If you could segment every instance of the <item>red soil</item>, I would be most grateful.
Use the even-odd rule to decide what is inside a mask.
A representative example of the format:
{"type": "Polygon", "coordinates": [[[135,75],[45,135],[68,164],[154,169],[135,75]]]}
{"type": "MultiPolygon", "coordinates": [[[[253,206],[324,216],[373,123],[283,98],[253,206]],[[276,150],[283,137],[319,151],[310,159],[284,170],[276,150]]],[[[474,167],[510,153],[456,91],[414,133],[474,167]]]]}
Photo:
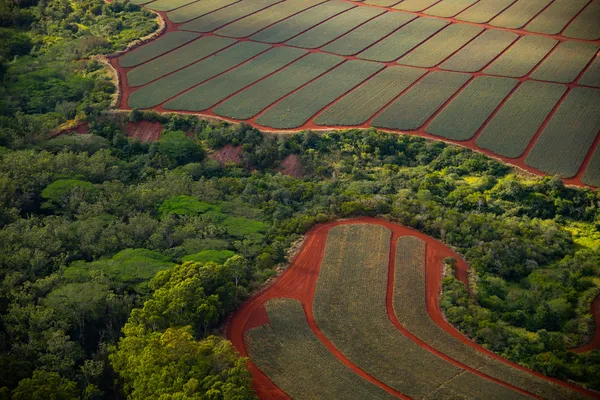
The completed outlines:
{"type": "Polygon", "coordinates": [[[240,164],[242,160],[241,161],[242,145],[235,146],[228,144],[219,150],[211,154],[209,157],[217,161],[223,165],[230,163],[240,164]]]}
{"type": "Polygon", "coordinates": [[[594,318],[595,327],[592,338],[588,343],[572,350],[573,352],[580,353],[591,351],[596,349],[600,347],[600,295],[592,302],[591,312],[594,318]]]}
{"type": "Polygon", "coordinates": [[[129,137],[137,138],[139,140],[143,142],[152,141],[157,141],[160,137],[160,135],[163,130],[163,126],[158,122],[140,121],[138,122],[128,122],[126,126],[126,132],[129,137]]]}
{"type": "Polygon", "coordinates": [[[277,170],[278,171],[285,175],[291,176],[295,178],[302,178],[302,165],[301,160],[299,156],[295,154],[290,154],[283,160],[277,170]]]}
{"type": "MultiPolygon", "coordinates": [[[[381,225],[392,230],[391,249],[388,270],[388,288],[386,298],[388,316],[393,324],[405,335],[420,346],[451,363],[468,370],[484,378],[537,398],[538,397],[477,371],[441,353],[419,339],[400,324],[395,315],[392,306],[395,247],[398,236],[411,235],[426,241],[427,247],[426,287],[428,312],[435,323],[464,343],[514,368],[518,368],[532,374],[590,396],[600,398],[599,394],[593,393],[573,384],[547,377],[510,362],[476,344],[449,324],[444,318],[439,305],[442,278],[441,261],[446,257],[454,257],[457,261],[457,277],[467,285],[468,266],[457,254],[441,243],[417,231],[383,220],[365,217],[350,220],[333,222],[316,226],[307,233],[307,238],[300,252],[293,259],[290,267],[270,286],[248,300],[232,317],[227,327],[226,335],[243,356],[247,356],[244,340],[244,331],[268,322],[263,305],[267,301],[274,298],[292,298],[301,302],[309,325],[319,340],[342,362],[359,375],[397,397],[406,399],[407,397],[386,385],[359,368],[338,351],[320,330],[315,321],[313,313],[313,300],[320,269],[320,263],[324,253],[328,231],[333,227],[344,224],[367,223],[381,225]]],[[[255,380],[254,387],[259,396],[264,399],[277,398],[288,398],[250,361],[249,366],[255,380]]]]}

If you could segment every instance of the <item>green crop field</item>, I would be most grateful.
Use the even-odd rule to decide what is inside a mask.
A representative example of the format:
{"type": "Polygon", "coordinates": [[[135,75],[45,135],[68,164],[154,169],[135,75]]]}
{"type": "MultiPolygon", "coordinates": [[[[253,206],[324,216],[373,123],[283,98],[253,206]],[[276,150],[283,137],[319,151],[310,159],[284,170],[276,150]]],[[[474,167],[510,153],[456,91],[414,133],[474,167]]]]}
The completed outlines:
{"type": "Polygon", "coordinates": [[[600,131],[600,90],[588,88],[574,88],[570,92],[536,142],[526,159],[526,164],[550,174],[554,174],[564,177],[571,177],[577,174],[596,137],[600,131]]]}
{"type": "Polygon", "coordinates": [[[422,11],[438,2],[440,0],[404,0],[392,8],[406,11],[417,12],[422,11]]]}
{"type": "Polygon", "coordinates": [[[585,172],[582,177],[582,181],[587,184],[593,186],[600,187],[600,145],[594,152],[585,172]]]}
{"type": "Polygon", "coordinates": [[[426,128],[425,132],[455,140],[466,140],[471,139],[483,124],[517,84],[516,80],[507,78],[483,77],[476,78],[449,104],[439,114],[426,128]]]}
{"type": "Polygon", "coordinates": [[[398,66],[385,69],[369,80],[352,91],[326,110],[315,119],[316,124],[321,125],[336,126],[334,125],[346,126],[359,125],[365,122],[375,113],[419,78],[424,75],[425,71],[418,69],[398,66]]]}
{"type": "Polygon", "coordinates": [[[498,14],[515,2],[517,0],[481,0],[461,13],[456,17],[458,20],[475,23],[487,23],[498,14]]]}
{"type": "Polygon", "coordinates": [[[550,6],[532,20],[524,29],[528,31],[549,34],[559,34],[571,20],[574,17],[585,7],[589,0],[555,0],[550,6]]]}
{"type": "Polygon", "coordinates": [[[195,19],[182,25],[180,29],[199,32],[209,32],[217,29],[231,22],[280,2],[282,0],[243,0],[233,5],[216,11],[204,16],[195,19]]]}
{"type": "Polygon", "coordinates": [[[591,86],[595,87],[600,88],[600,57],[596,57],[592,63],[588,68],[581,78],[578,83],[582,85],[591,86]]]}
{"type": "Polygon", "coordinates": [[[485,74],[513,77],[522,77],[528,74],[555,46],[558,42],[557,40],[540,36],[524,36],[499,57],[484,70],[485,74]]]}
{"type": "Polygon", "coordinates": [[[295,399],[388,399],[394,398],[375,385],[368,382],[357,375],[334,356],[315,336],[308,325],[302,306],[298,301],[290,299],[273,299],[264,304],[269,316],[270,323],[250,330],[245,334],[246,345],[253,362],[280,388],[295,399]]]}
{"type": "Polygon", "coordinates": [[[478,146],[489,149],[498,154],[508,157],[515,158],[522,155],[530,141],[563,94],[566,88],[562,85],[529,81],[521,85],[492,119],[476,140],[478,146]]]}
{"type": "Polygon", "coordinates": [[[593,0],[575,19],[564,31],[565,36],[574,38],[592,40],[596,40],[600,39],[600,24],[598,24],[598,15],[600,15],[600,0],[593,0]]]}
{"type": "Polygon", "coordinates": [[[156,0],[146,6],[155,11],[167,11],[175,9],[186,5],[191,3],[196,0],[156,0]]]}
{"type": "Polygon", "coordinates": [[[515,29],[522,28],[530,19],[534,17],[553,1],[551,0],[518,0],[512,5],[489,22],[493,26],[515,29]]]}
{"type": "Polygon", "coordinates": [[[592,45],[584,43],[570,42],[562,42],[540,65],[532,72],[531,77],[538,80],[565,83],[570,83],[574,81],[596,54],[598,52],[599,46],[592,45]]]}
{"type": "Polygon", "coordinates": [[[460,72],[477,72],[483,68],[519,37],[515,34],[510,32],[491,30],[487,30],[472,41],[441,65],[441,68],[448,70],[460,72]]]}
{"type": "Polygon", "coordinates": [[[200,37],[201,35],[189,32],[176,31],[168,33],[164,36],[152,42],[147,45],[129,52],[119,59],[118,62],[121,67],[133,67],[146,62],[152,59],[190,42],[191,41],[200,37]]]}
{"type": "Polygon", "coordinates": [[[321,109],[383,68],[384,64],[356,60],[346,62],[327,74],[314,81],[270,108],[257,118],[256,122],[261,125],[281,129],[294,128],[303,124],[321,109]]]}
{"type": "Polygon", "coordinates": [[[176,23],[181,23],[186,22],[219,9],[230,5],[239,0],[203,0],[201,2],[200,0],[167,13],[168,19],[176,23]]]}
{"type": "Polygon", "coordinates": [[[479,0],[442,0],[442,1],[434,5],[428,9],[426,13],[430,15],[449,18],[455,16],[462,11],[475,3],[479,0]]]}
{"type": "Polygon", "coordinates": [[[451,72],[443,72],[435,71],[428,74],[415,85],[401,96],[374,119],[372,123],[375,127],[409,130],[414,130],[420,128],[426,121],[430,117],[453,95],[470,79],[470,75],[451,72]]]}

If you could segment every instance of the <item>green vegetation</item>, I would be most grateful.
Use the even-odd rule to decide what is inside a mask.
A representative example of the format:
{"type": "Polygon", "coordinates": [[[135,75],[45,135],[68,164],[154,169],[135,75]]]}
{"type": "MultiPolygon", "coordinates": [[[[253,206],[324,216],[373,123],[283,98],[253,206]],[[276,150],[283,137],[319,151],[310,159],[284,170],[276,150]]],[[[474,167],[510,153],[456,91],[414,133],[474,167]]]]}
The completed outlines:
{"type": "Polygon", "coordinates": [[[219,9],[235,3],[235,0],[210,0],[212,1],[198,2],[193,2],[190,4],[179,8],[167,13],[167,17],[171,22],[180,23],[186,22],[219,9]]]}
{"type": "Polygon", "coordinates": [[[444,0],[431,7],[427,10],[427,14],[436,16],[449,18],[454,16],[468,7],[476,3],[476,0],[462,0],[456,1],[448,0],[444,0]]]}
{"type": "Polygon", "coordinates": [[[527,75],[554,47],[558,42],[557,40],[541,36],[528,35],[522,37],[512,46],[503,53],[483,71],[488,74],[519,78],[527,75]]]}
{"type": "Polygon", "coordinates": [[[486,30],[452,56],[440,66],[442,69],[460,72],[476,72],[481,70],[516,40],[519,36],[511,32],[495,30],[486,30]]]}
{"type": "Polygon", "coordinates": [[[555,35],[560,33],[565,27],[589,2],[586,0],[575,0],[573,1],[557,1],[553,3],[541,13],[532,20],[525,28],[525,30],[529,31],[555,35]]]}
{"type": "Polygon", "coordinates": [[[201,36],[190,32],[174,31],[175,32],[170,32],[146,45],[140,48],[135,49],[127,53],[118,59],[119,65],[123,67],[133,67],[148,61],[154,58],[162,55],[176,48],[186,44],[193,40],[201,36]]]}
{"type": "Polygon", "coordinates": [[[533,72],[530,76],[534,79],[563,83],[570,83],[574,81],[588,64],[596,55],[600,47],[599,46],[586,43],[570,42],[564,42],[559,45],[533,72]]]}
{"type": "Polygon", "coordinates": [[[480,1],[459,14],[456,18],[459,20],[475,23],[487,23],[498,14],[510,6],[515,1],[511,0],[482,0],[480,1]]]}
{"type": "Polygon", "coordinates": [[[553,1],[551,0],[530,0],[532,1],[523,2],[519,1],[514,3],[504,11],[490,21],[491,26],[496,26],[513,29],[520,29],[547,6],[553,1]]]}
{"type": "Polygon", "coordinates": [[[564,31],[564,35],[568,37],[578,38],[581,39],[596,40],[600,38],[600,26],[599,26],[593,22],[596,21],[598,13],[600,9],[600,2],[596,1],[591,1],[586,7],[564,31]]]}

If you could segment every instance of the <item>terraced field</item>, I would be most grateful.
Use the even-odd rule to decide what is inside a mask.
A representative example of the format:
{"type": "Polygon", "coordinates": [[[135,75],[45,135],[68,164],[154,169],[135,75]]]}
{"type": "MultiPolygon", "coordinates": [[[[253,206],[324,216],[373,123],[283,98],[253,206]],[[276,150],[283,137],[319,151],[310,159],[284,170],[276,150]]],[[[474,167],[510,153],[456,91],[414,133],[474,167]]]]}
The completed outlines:
{"type": "MultiPolygon", "coordinates": [[[[303,248],[290,267],[274,284],[245,303],[228,324],[227,335],[242,354],[251,357],[250,369],[255,379],[255,388],[261,398],[330,399],[400,398],[405,399],[462,399],[485,398],[503,400],[533,398],[556,399],[576,399],[595,398],[595,394],[568,383],[548,378],[507,361],[470,341],[447,323],[438,308],[443,259],[456,254],[440,243],[418,232],[381,220],[363,218],[317,226],[308,235],[303,248]]],[[[467,265],[459,259],[457,277],[466,279],[467,265]]]]}
{"type": "Polygon", "coordinates": [[[167,22],[166,34],[111,61],[121,75],[121,109],[141,108],[167,112],[188,112],[235,121],[244,121],[265,130],[290,130],[373,127],[439,139],[467,146],[537,174],[557,174],[570,184],[600,186],[597,167],[599,117],[594,107],[584,103],[600,94],[600,0],[364,0],[137,0],[133,1],[160,13],[167,22]],[[583,110],[576,115],[592,119],[577,124],[564,115],[571,110],[583,110]],[[560,154],[556,162],[545,154],[560,154]]]}

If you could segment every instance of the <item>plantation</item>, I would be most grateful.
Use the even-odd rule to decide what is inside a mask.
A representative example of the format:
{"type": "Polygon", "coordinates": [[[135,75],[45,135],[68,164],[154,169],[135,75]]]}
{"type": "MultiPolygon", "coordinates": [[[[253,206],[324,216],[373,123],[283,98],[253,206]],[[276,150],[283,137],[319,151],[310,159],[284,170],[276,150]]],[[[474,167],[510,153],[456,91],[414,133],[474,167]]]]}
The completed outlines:
{"type": "Polygon", "coordinates": [[[550,34],[559,34],[570,21],[574,17],[590,2],[587,0],[558,0],[553,2],[550,6],[532,20],[524,29],[528,31],[550,34]]]}
{"type": "Polygon", "coordinates": [[[600,88],[600,57],[596,57],[592,63],[588,68],[579,81],[579,84],[600,88]]]}
{"type": "Polygon", "coordinates": [[[195,2],[167,13],[167,17],[171,22],[180,23],[187,22],[203,15],[208,14],[214,11],[232,4],[236,2],[236,0],[204,0],[206,1],[195,2]]]}
{"type": "Polygon", "coordinates": [[[514,0],[481,0],[461,13],[456,17],[458,20],[475,23],[488,23],[493,18],[516,1],[514,0]]]}
{"type": "Polygon", "coordinates": [[[522,77],[527,75],[555,46],[558,42],[554,39],[540,36],[526,36],[521,38],[512,46],[508,49],[486,68],[484,72],[491,75],[497,75],[511,77],[522,77]]]}
{"type": "Polygon", "coordinates": [[[583,43],[569,42],[564,42],[558,46],[542,64],[534,70],[531,76],[534,79],[563,83],[569,83],[574,81],[596,54],[600,47],[583,43]]]}
{"type": "Polygon", "coordinates": [[[515,2],[505,11],[501,13],[490,21],[491,25],[505,28],[518,29],[523,27],[530,19],[534,17],[553,1],[551,0],[532,0],[524,1],[520,0],[515,2]]]}
{"type": "Polygon", "coordinates": [[[186,44],[193,40],[198,38],[200,35],[189,32],[176,31],[168,33],[164,36],[152,42],[147,45],[129,52],[122,57],[119,58],[118,62],[121,67],[133,67],[144,63],[154,58],[162,55],[176,48],[186,44]]]}
{"type": "Polygon", "coordinates": [[[581,13],[573,21],[564,31],[565,36],[582,39],[592,40],[596,40],[600,39],[600,26],[597,22],[597,17],[600,11],[600,0],[592,0],[581,13]]]}
{"type": "Polygon", "coordinates": [[[273,5],[279,2],[281,0],[243,0],[233,5],[213,12],[208,15],[202,16],[180,26],[181,29],[186,30],[200,32],[209,32],[217,29],[229,23],[245,16],[273,5]]]}

